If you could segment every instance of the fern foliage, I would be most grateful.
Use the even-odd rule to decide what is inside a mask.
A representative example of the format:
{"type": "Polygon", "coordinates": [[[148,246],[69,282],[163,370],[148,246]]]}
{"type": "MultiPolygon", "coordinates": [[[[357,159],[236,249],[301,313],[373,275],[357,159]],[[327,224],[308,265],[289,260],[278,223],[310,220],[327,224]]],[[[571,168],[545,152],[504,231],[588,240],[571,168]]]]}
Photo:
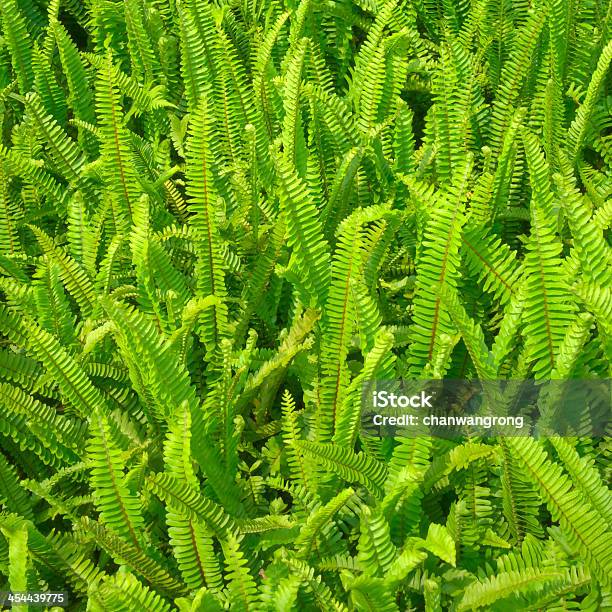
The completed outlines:
{"type": "Polygon", "coordinates": [[[509,403],[514,379],[610,381],[612,349],[612,135],[612,9],[608,0],[369,0],[326,2],[315,0],[124,0],[1,0],[0,10],[0,591],[66,591],[73,610],[221,611],[603,610],[612,608],[612,511],[609,424],[600,437],[379,438],[361,427],[362,398],[378,379],[490,379],[510,381],[496,401],[509,403]]]}

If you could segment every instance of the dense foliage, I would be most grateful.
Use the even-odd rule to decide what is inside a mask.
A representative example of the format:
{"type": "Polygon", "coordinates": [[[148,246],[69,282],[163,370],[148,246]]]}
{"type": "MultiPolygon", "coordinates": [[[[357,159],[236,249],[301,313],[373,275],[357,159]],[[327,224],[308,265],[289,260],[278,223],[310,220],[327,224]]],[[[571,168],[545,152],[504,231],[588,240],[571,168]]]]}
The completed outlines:
{"type": "Polygon", "coordinates": [[[612,4],[606,0],[216,0],[2,0],[0,51],[0,407],[0,591],[69,591],[74,610],[437,610],[610,609],[612,605],[612,506],[609,438],[377,439],[360,435],[361,383],[378,378],[605,378],[610,376],[612,292],[609,228],[612,217],[612,4]]]}

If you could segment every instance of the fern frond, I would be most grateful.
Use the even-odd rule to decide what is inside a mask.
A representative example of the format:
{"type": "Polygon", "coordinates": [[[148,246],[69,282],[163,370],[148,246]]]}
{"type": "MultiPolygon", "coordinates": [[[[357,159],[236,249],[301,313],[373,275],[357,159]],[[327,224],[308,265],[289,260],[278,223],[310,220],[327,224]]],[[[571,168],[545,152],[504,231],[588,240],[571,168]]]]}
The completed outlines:
{"type": "Polygon", "coordinates": [[[137,578],[128,573],[123,573],[96,584],[89,592],[92,604],[92,609],[103,611],[111,609],[123,612],[136,609],[151,611],[168,612],[172,609],[168,602],[145,586],[140,583],[137,578]]]}
{"type": "Polygon", "coordinates": [[[109,49],[105,62],[99,71],[96,86],[96,111],[99,121],[99,128],[102,139],[101,153],[105,171],[105,180],[109,191],[115,196],[118,206],[116,214],[122,226],[131,220],[133,206],[140,196],[141,190],[137,174],[131,159],[129,139],[123,121],[123,111],[120,104],[120,93],[115,82],[115,71],[111,54],[109,49]]]}
{"type": "Polygon", "coordinates": [[[227,515],[223,509],[212,501],[202,496],[187,485],[169,474],[157,474],[149,477],[148,484],[155,494],[165,501],[172,507],[195,519],[203,520],[218,537],[222,538],[229,532],[236,532],[237,530],[233,520],[227,515]]]}
{"type": "Polygon", "coordinates": [[[240,541],[235,535],[231,535],[222,542],[223,549],[227,571],[228,588],[232,603],[232,608],[240,612],[247,612],[256,606],[256,602],[257,586],[249,571],[246,561],[240,547],[240,541]]]}
{"type": "Polygon", "coordinates": [[[314,549],[321,553],[321,546],[325,547],[325,540],[328,532],[333,529],[333,518],[343,507],[350,503],[354,496],[354,490],[349,487],[341,492],[324,505],[318,508],[311,514],[306,522],[301,529],[295,541],[295,546],[297,550],[296,555],[299,558],[309,558],[314,549]],[[317,543],[319,538],[322,540],[319,546],[317,543]]]}
{"type": "Polygon", "coordinates": [[[383,464],[361,452],[357,452],[330,444],[319,443],[302,440],[298,444],[312,459],[316,459],[321,464],[348,482],[357,482],[361,484],[378,497],[382,497],[382,490],[387,471],[383,464]]]}
{"type": "Polygon", "coordinates": [[[47,69],[48,53],[47,49],[42,49],[35,45],[32,50],[33,52],[33,67],[35,78],[35,87],[45,112],[55,120],[61,126],[65,126],[67,119],[67,106],[64,92],[59,85],[55,74],[47,69]]]}
{"type": "Polygon", "coordinates": [[[14,466],[9,462],[4,454],[0,451],[0,500],[3,506],[11,512],[13,512],[26,519],[32,519],[34,518],[32,501],[24,488],[21,484],[19,476],[14,466]]]}
{"type": "Polygon", "coordinates": [[[466,163],[459,174],[459,178],[449,193],[436,195],[435,209],[428,211],[430,216],[424,242],[427,246],[420,258],[420,270],[417,274],[415,291],[413,322],[411,328],[412,347],[409,359],[412,373],[418,375],[433,356],[440,334],[453,334],[453,329],[448,315],[442,307],[438,291],[447,284],[451,287],[456,286],[456,279],[459,262],[459,253],[461,237],[461,229],[465,221],[464,210],[465,192],[472,164],[466,163]]]}
{"type": "Polygon", "coordinates": [[[568,141],[567,145],[571,159],[575,162],[579,156],[587,131],[590,118],[593,112],[596,101],[601,87],[612,59],[612,41],[609,41],[602,51],[588,87],[585,98],[576,115],[568,131],[568,141]]]}
{"type": "Polygon", "coordinates": [[[600,475],[590,460],[580,456],[571,443],[562,438],[553,437],[549,439],[557,452],[574,483],[610,527],[612,523],[612,509],[610,503],[612,494],[607,486],[601,481],[600,475]]]}
{"type": "Polygon", "coordinates": [[[313,594],[316,606],[320,609],[328,610],[336,612],[347,612],[348,608],[342,603],[335,599],[331,590],[324,581],[320,575],[316,575],[313,568],[306,563],[292,557],[287,557],[284,561],[306,584],[308,588],[313,594]]]}
{"type": "Polygon", "coordinates": [[[558,175],[554,177],[558,188],[564,211],[568,219],[573,238],[574,252],[588,281],[604,286],[609,283],[608,272],[612,264],[612,257],[609,246],[605,241],[601,230],[593,220],[593,212],[588,199],[577,192],[569,177],[558,175]]]}
{"type": "Polygon", "coordinates": [[[559,520],[562,528],[571,543],[584,557],[603,584],[608,584],[612,575],[612,536],[605,520],[590,503],[582,498],[579,492],[572,486],[572,482],[559,465],[552,463],[545,452],[537,442],[529,438],[508,438],[508,444],[526,470],[528,477],[535,483],[551,512],[555,520],[559,520]]]}
{"type": "Polygon", "coordinates": [[[510,534],[514,541],[521,544],[528,533],[541,537],[542,529],[539,523],[539,515],[540,503],[533,484],[524,473],[516,458],[511,453],[508,445],[504,439],[500,444],[503,472],[501,479],[502,491],[502,506],[504,515],[507,521],[510,534]]]}
{"type": "Polygon", "coordinates": [[[543,5],[539,10],[530,12],[528,18],[515,35],[510,56],[504,64],[499,83],[499,91],[493,105],[491,120],[491,130],[493,139],[491,148],[494,155],[499,153],[507,131],[510,128],[514,109],[520,96],[524,80],[532,64],[530,60],[534,53],[547,17],[548,7],[543,5]]]}
{"type": "Polygon", "coordinates": [[[320,306],[324,303],[328,293],[330,275],[329,270],[329,259],[327,243],[322,237],[322,232],[316,208],[302,181],[286,160],[281,155],[275,159],[278,173],[281,211],[285,217],[287,232],[287,242],[296,255],[296,264],[308,293],[309,300],[305,300],[306,305],[320,306]]]}
{"type": "Polygon", "coordinates": [[[559,276],[561,245],[557,237],[552,210],[552,193],[550,188],[548,167],[535,137],[527,132],[523,132],[524,141],[529,167],[532,196],[531,214],[532,218],[532,232],[524,265],[527,286],[525,299],[524,314],[526,341],[526,349],[530,357],[534,362],[534,373],[537,378],[546,377],[554,367],[555,358],[566,328],[570,321],[574,307],[568,290],[563,278],[559,276]]]}
{"type": "Polygon", "coordinates": [[[179,11],[180,37],[182,62],[181,67],[186,97],[190,108],[194,111],[197,107],[201,96],[210,89],[211,77],[214,77],[210,60],[207,56],[206,40],[213,41],[215,37],[207,39],[199,37],[191,12],[188,7],[180,6],[179,11]]]}
{"type": "Polygon", "coordinates": [[[29,226],[36,236],[41,246],[48,256],[52,258],[57,264],[64,283],[79,305],[84,316],[88,316],[95,308],[96,303],[94,286],[87,274],[77,262],[62,248],[55,245],[52,239],[41,230],[33,226],[29,226]]]}
{"type": "Polygon", "coordinates": [[[371,207],[367,209],[360,209],[345,219],[338,231],[338,239],[332,263],[331,280],[328,299],[326,303],[326,316],[322,322],[320,403],[317,414],[317,441],[326,442],[332,437],[339,410],[345,400],[348,383],[348,371],[345,363],[354,326],[356,305],[351,290],[352,283],[361,278],[361,270],[363,246],[363,225],[380,218],[385,212],[384,207],[371,207]]]}
{"type": "Polygon", "coordinates": [[[275,114],[275,110],[269,98],[275,94],[271,88],[271,84],[267,78],[271,71],[271,63],[274,46],[278,39],[281,31],[289,17],[289,12],[282,12],[277,18],[273,25],[269,28],[260,44],[257,46],[255,58],[253,60],[253,88],[255,105],[263,117],[264,123],[268,137],[271,138],[275,136],[276,125],[278,120],[275,114]]]}
{"type": "MultiPolygon", "coordinates": [[[[0,246],[0,253],[8,255],[15,255],[20,249],[20,239],[18,231],[21,219],[23,218],[23,211],[19,203],[11,192],[10,185],[10,174],[6,163],[0,162],[0,246]]],[[[6,267],[6,263],[2,266],[6,267]]]]}
{"type": "Polygon", "coordinates": [[[361,417],[362,399],[369,392],[366,386],[376,379],[385,380],[392,378],[395,356],[391,350],[394,338],[390,331],[382,329],[376,335],[372,349],[366,354],[362,371],[351,381],[347,389],[345,399],[336,416],[333,441],[340,446],[352,447],[357,436],[361,417]]]}
{"type": "Polygon", "coordinates": [[[196,270],[198,292],[203,297],[210,295],[218,298],[222,301],[209,312],[202,313],[201,326],[203,339],[211,350],[219,343],[224,334],[227,323],[227,308],[222,300],[226,295],[224,267],[220,255],[222,245],[216,224],[216,214],[214,209],[219,197],[215,191],[211,165],[211,152],[209,142],[212,136],[212,110],[205,95],[202,95],[190,127],[190,135],[187,152],[187,191],[190,209],[194,212],[192,220],[198,258],[196,270]]]}
{"type": "Polygon", "coordinates": [[[440,291],[440,299],[448,311],[451,319],[461,335],[467,348],[477,373],[480,380],[494,380],[496,373],[492,357],[485,342],[483,331],[469,316],[460,301],[457,292],[445,288],[440,291]]]}
{"type": "Polygon", "coordinates": [[[28,585],[27,569],[30,559],[27,543],[28,539],[28,532],[27,528],[23,523],[19,523],[9,526],[5,523],[0,529],[8,542],[8,583],[11,589],[18,592],[26,590],[28,585]]]}
{"type": "Polygon", "coordinates": [[[385,517],[380,512],[373,513],[366,507],[362,507],[360,522],[360,537],[358,545],[358,558],[359,564],[367,575],[372,576],[384,577],[391,567],[396,555],[396,551],[390,539],[389,526],[385,517]]]}
{"type": "Polygon", "coordinates": [[[121,450],[115,440],[107,418],[97,409],[91,414],[90,431],[90,438],[88,446],[88,453],[91,464],[91,478],[94,495],[95,504],[100,513],[101,519],[109,528],[128,541],[139,550],[142,546],[143,540],[141,532],[145,524],[139,507],[138,498],[128,490],[121,462],[121,450]]]}
{"type": "Polygon", "coordinates": [[[154,403],[151,407],[152,413],[148,415],[151,420],[164,420],[171,417],[179,406],[185,401],[192,411],[198,403],[195,391],[184,364],[177,363],[171,346],[166,343],[166,337],[159,332],[153,320],[138,311],[128,309],[123,305],[110,299],[104,299],[102,304],[114,325],[113,330],[123,358],[137,390],[145,400],[151,398],[154,403]]]}
{"type": "Polygon", "coordinates": [[[124,4],[124,10],[128,41],[132,63],[132,75],[139,77],[141,81],[151,84],[158,80],[158,76],[161,72],[161,67],[152,45],[145,25],[144,12],[140,0],[127,0],[124,4]]]}
{"type": "Polygon", "coordinates": [[[391,589],[379,578],[373,578],[365,576],[361,576],[352,581],[351,586],[351,596],[357,609],[370,612],[378,611],[383,612],[397,612],[399,608],[394,597],[391,589]]]}
{"type": "Polygon", "coordinates": [[[76,428],[71,431],[69,427],[73,424],[55,415],[53,409],[35,400],[18,388],[7,385],[0,385],[0,403],[4,405],[6,410],[6,416],[0,427],[2,434],[11,438],[25,452],[32,452],[39,457],[42,463],[58,468],[64,464],[74,462],[79,456],[72,451],[76,445],[73,440],[63,441],[69,434],[82,434],[82,430],[76,428]],[[33,420],[29,408],[34,409],[34,415],[48,416],[48,425],[53,425],[51,429],[42,428],[37,420],[33,420]]]}
{"type": "Polygon", "coordinates": [[[74,327],[75,319],[59,276],[59,267],[52,262],[48,262],[36,271],[33,283],[33,290],[39,322],[43,328],[52,333],[68,346],[74,343],[74,327]]]}
{"type": "Polygon", "coordinates": [[[283,414],[283,419],[284,441],[287,448],[288,461],[293,477],[300,485],[305,487],[310,490],[314,490],[315,479],[311,467],[297,446],[297,444],[301,438],[301,433],[295,407],[295,402],[288,390],[284,390],[281,406],[283,414]]]}
{"type": "Polygon", "coordinates": [[[470,271],[476,276],[482,284],[484,290],[491,293],[503,303],[507,303],[516,289],[516,285],[520,277],[520,269],[516,261],[516,254],[495,235],[487,232],[486,228],[473,224],[468,224],[463,232],[462,243],[463,251],[470,271]]]}
{"type": "Polygon", "coordinates": [[[70,103],[75,112],[75,116],[81,120],[93,124],[95,119],[93,94],[89,86],[86,69],[79,55],[77,47],[61,23],[55,20],[51,24],[59,56],[70,94],[70,103]]]}
{"type": "Polygon", "coordinates": [[[32,65],[32,40],[27,30],[26,22],[18,4],[15,0],[8,0],[3,3],[1,12],[4,36],[11,53],[13,66],[19,86],[20,93],[24,95],[32,89],[34,79],[34,75],[32,65]]]}
{"type": "Polygon", "coordinates": [[[454,540],[446,527],[435,523],[430,523],[426,539],[424,543],[424,547],[444,561],[453,566],[456,566],[456,548],[454,540]]]}
{"type": "Polygon", "coordinates": [[[501,573],[490,577],[484,580],[475,582],[467,587],[463,596],[459,602],[458,610],[476,610],[483,607],[488,607],[498,601],[508,598],[516,602],[516,597],[526,592],[531,594],[541,591],[551,583],[561,582],[563,575],[561,571],[550,569],[526,568],[525,569],[501,573]]]}
{"type": "Polygon", "coordinates": [[[79,416],[84,417],[105,409],[106,404],[98,389],[93,385],[83,370],[74,359],[60,344],[58,340],[31,321],[26,320],[22,323],[28,334],[28,346],[36,356],[40,360],[57,383],[62,393],[70,403],[79,416]]]}

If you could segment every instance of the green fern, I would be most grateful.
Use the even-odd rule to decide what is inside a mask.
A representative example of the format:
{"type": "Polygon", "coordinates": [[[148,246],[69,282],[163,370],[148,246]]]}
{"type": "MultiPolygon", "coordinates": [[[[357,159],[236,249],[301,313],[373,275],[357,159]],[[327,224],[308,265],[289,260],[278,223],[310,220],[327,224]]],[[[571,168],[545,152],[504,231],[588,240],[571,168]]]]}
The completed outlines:
{"type": "MultiPolygon", "coordinates": [[[[306,0],[197,1],[4,0],[0,10],[0,591],[65,591],[74,610],[389,610],[603,610],[612,607],[610,392],[612,345],[610,78],[612,9],[604,0],[448,0],[325,2],[306,0]],[[398,426],[393,437],[371,428],[370,397],[383,384],[421,385],[429,379],[441,390],[484,383],[478,414],[525,417],[520,435],[500,435],[499,427],[465,438],[398,426]],[[572,401],[572,389],[586,389],[574,406],[575,430],[559,433],[559,413],[572,401]]],[[[436,415],[450,408],[434,394],[436,415]]]]}

